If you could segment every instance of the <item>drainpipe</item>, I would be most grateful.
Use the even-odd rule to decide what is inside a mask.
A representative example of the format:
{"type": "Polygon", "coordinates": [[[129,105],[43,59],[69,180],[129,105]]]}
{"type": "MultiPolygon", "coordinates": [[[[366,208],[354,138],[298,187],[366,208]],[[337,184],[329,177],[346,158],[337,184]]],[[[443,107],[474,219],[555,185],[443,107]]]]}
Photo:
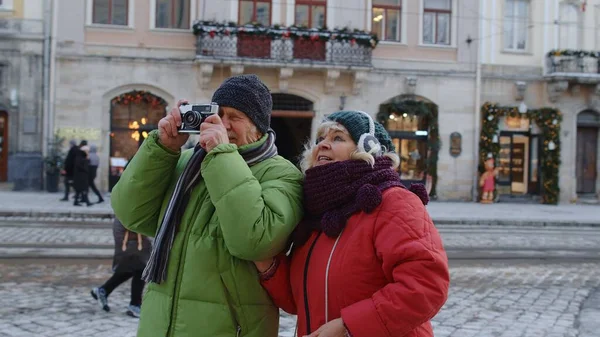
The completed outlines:
{"type": "MultiPolygon", "coordinates": [[[[479,161],[479,135],[481,124],[480,108],[481,104],[481,74],[482,70],[481,59],[481,38],[477,39],[476,58],[476,76],[475,91],[474,124],[473,140],[474,156],[474,170],[472,186],[472,202],[478,202],[478,185],[479,181],[478,177],[479,161]]],[[[484,23],[483,17],[485,13],[483,13],[483,2],[488,0],[481,0],[479,6],[480,4],[479,12],[480,10],[479,34],[477,35],[481,36],[482,27],[484,23]]]]}
{"type": "MultiPolygon", "coordinates": [[[[42,114],[43,118],[41,143],[42,147],[42,158],[48,155],[48,144],[54,135],[48,127],[49,123],[50,96],[49,89],[50,80],[49,82],[50,65],[49,61],[50,55],[51,18],[51,0],[44,0],[44,28],[43,51],[43,66],[42,93],[43,101],[42,114]]],[[[39,187],[43,190],[46,182],[46,176],[43,169],[42,172],[42,186],[39,187]]]]}
{"type": "Polygon", "coordinates": [[[55,83],[56,55],[57,33],[57,29],[58,25],[57,23],[58,17],[58,1],[51,0],[51,7],[52,27],[50,39],[50,63],[48,80],[49,86],[49,109],[48,128],[49,132],[53,135],[55,130],[55,97],[56,87],[55,83]]]}

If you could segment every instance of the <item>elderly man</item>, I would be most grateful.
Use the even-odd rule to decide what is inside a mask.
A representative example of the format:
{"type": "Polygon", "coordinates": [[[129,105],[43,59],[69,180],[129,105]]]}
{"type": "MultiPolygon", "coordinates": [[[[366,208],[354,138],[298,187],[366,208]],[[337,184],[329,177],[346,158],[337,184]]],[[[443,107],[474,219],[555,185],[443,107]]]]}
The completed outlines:
{"type": "Polygon", "coordinates": [[[275,337],[278,333],[278,311],[261,285],[252,260],[261,260],[275,255],[283,249],[288,237],[302,216],[302,175],[294,165],[278,155],[274,144],[275,136],[270,127],[272,100],[269,90],[255,75],[242,75],[227,79],[214,94],[212,101],[220,105],[219,114],[210,116],[201,126],[199,142],[195,148],[179,152],[189,137],[177,131],[182,122],[179,109],[175,108],[159,122],[158,131],[151,132],[112,191],[111,202],[116,215],[127,229],[149,236],[156,236],[152,253],[143,276],[150,284],[143,300],[138,336],[228,336],[275,337]]]}

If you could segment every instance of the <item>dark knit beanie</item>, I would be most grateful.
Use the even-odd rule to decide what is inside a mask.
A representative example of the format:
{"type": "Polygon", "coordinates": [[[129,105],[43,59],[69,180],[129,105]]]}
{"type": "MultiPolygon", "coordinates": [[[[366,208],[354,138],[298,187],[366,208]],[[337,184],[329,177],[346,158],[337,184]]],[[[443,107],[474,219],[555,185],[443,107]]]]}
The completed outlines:
{"type": "Polygon", "coordinates": [[[256,75],[241,75],[227,78],[214,93],[212,98],[212,102],[216,103],[220,106],[224,106],[234,108],[242,112],[248,116],[256,126],[259,131],[264,134],[269,130],[272,107],[272,97],[269,90],[256,75]]]}
{"type": "MultiPolygon", "coordinates": [[[[339,111],[326,116],[326,120],[334,121],[344,126],[348,131],[354,142],[358,144],[361,135],[369,132],[369,118],[362,113],[357,111],[339,111]]],[[[375,136],[379,141],[381,145],[391,152],[396,150],[388,133],[380,123],[374,121],[375,127],[375,136]]]]}

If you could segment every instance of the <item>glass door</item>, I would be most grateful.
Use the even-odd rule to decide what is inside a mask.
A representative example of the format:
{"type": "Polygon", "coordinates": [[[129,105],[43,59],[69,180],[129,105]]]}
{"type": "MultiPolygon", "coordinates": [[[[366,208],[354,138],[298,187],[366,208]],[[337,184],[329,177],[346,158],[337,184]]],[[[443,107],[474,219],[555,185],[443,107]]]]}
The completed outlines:
{"type": "Polygon", "coordinates": [[[538,135],[532,135],[530,142],[530,153],[529,180],[529,186],[528,188],[529,194],[540,194],[540,166],[541,162],[540,157],[540,139],[538,135]]]}
{"type": "MultiPolygon", "coordinates": [[[[498,191],[500,194],[523,195],[529,193],[530,179],[530,170],[532,166],[530,155],[530,139],[529,135],[524,133],[502,132],[499,139],[500,151],[497,166],[499,170],[497,178],[498,191]]],[[[535,179],[537,180],[537,171],[535,179]]]]}

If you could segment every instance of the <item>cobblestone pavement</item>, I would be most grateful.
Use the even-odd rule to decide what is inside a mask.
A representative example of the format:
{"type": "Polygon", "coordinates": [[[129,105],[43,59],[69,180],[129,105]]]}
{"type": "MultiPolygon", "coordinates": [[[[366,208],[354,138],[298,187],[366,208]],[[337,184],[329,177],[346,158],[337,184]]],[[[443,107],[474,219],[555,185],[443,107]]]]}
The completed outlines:
{"type": "MultiPolygon", "coordinates": [[[[600,209],[600,205],[574,205],[570,204],[552,205],[504,203],[498,203],[491,205],[469,202],[432,202],[426,207],[436,223],[461,223],[520,224],[548,225],[556,223],[560,224],[600,226],[600,220],[597,215],[600,209]]],[[[68,221],[72,218],[90,217],[105,218],[113,216],[109,194],[104,195],[106,202],[88,207],[76,207],[70,202],[60,202],[63,193],[0,191],[0,219],[7,216],[38,217],[63,221],[68,221]]],[[[92,202],[96,201],[96,197],[92,197],[92,202]]]]}
{"type": "MultiPolygon", "coordinates": [[[[450,226],[438,225],[444,244],[448,248],[500,248],[509,249],[513,248],[566,249],[600,249],[600,228],[575,228],[557,227],[549,228],[529,227],[495,227],[483,228],[475,226],[450,226]]],[[[113,246],[112,230],[110,225],[89,227],[84,223],[77,225],[49,225],[42,223],[33,223],[21,224],[6,222],[0,222],[0,245],[42,245],[99,246],[113,246]]]]}
{"type": "Polygon", "coordinates": [[[40,226],[23,227],[18,225],[0,227],[0,244],[10,244],[14,245],[21,244],[29,244],[80,245],[113,245],[114,242],[112,234],[112,230],[110,227],[102,228],[93,228],[77,227],[47,227],[40,224],[40,226]]]}
{"type": "MultiPolygon", "coordinates": [[[[600,315],[600,263],[518,264],[476,262],[451,266],[452,283],[449,298],[443,309],[433,320],[436,337],[560,337],[587,337],[598,336],[597,329],[592,325],[600,315]]],[[[110,275],[110,261],[47,261],[43,263],[26,263],[16,260],[0,261],[0,336],[134,336],[138,320],[125,315],[129,285],[124,285],[111,295],[110,302],[112,309],[110,313],[103,312],[89,295],[90,287],[100,284],[110,275]]],[[[292,337],[295,324],[294,317],[283,314],[280,337],[292,337]]]]}

